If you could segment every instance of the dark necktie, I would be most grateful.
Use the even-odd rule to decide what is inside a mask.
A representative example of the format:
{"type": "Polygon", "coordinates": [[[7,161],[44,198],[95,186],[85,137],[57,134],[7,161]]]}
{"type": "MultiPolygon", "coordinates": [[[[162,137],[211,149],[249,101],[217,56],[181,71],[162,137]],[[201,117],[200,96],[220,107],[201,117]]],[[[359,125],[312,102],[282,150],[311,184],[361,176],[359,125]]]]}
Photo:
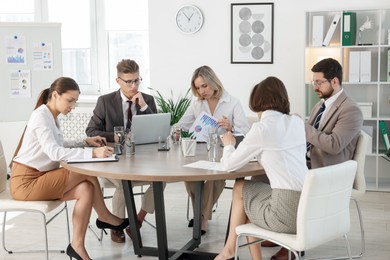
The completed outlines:
{"type": "Polygon", "coordinates": [[[129,103],[128,109],[127,122],[126,129],[130,129],[131,128],[132,116],[132,112],[131,107],[132,105],[132,101],[128,100],[127,102],[129,103]]]}
{"type": "MultiPolygon", "coordinates": [[[[317,129],[318,129],[322,115],[326,107],[325,106],[325,102],[323,102],[316,116],[313,126],[317,129]]],[[[307,151],[309,151],[311,147],[311,144],[309,143],[307,143],[307,151]]]]}

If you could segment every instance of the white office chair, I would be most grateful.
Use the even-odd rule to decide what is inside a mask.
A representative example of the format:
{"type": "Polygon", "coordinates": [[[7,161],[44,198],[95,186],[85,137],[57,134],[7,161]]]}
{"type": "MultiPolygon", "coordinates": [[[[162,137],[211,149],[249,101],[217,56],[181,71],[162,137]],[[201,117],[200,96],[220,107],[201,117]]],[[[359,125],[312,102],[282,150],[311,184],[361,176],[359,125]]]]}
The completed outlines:
{"type": "MultiPolygon", "coordinates": [[[[360,229],[361,233],[361,252],[357,255],[352,256],[352,258],[361,258],[365,252],[365,238],[363,222],[362,214],[359,206],[358,199],[362,197],[365,193],[366,189],[366,183],[364,174],[366,154],[367,152],[367,148],[370,136],[362,130],[358,140],[356,148],[354,153],[353,160],[357,162],[357,170],[354,182],[351,196],[351,200],[355,202],[356,208],[358,213],[360,229]]],[[[336,257],[335,259],[347,259],[347,257],[336,257]]]]}
{"type": "MultiPolygon", "coordinates": [[[[12,199],[8,187],[6,187],[5,190],[0,190],[0,212],[3,212],[2,235],[2,245],[5,251],[11,254],[15,253],[19,253],[46,252],[46,259],[49,259],[49,251],[54,252],[65,253],[65,250],[49,250],[48,248],[47,225],[62,212],[65,211],[66,219],[66,224],[68,241],[66,245],[70,244],[70,236],[69,223],[67,203],[59,200],[47,201],[19,201],[12,199]],[[6,244],[6,235],[7,213],[10,212],[23,212],[38,213],[42,215],[43,224],[44,230],[45,250],[37,250],[19,251],[15,251],[7,249],[6,244]],[[56,209],[61,206],[63,207],[55,213],[48,221],[46,217],[46,214],[51,212],[56,209]]],[[[2,145],[0,140],[0,182],[6,181],[7,167],[3,151],[2,145]]],[[[36,226],[33,227],[38,230],[36,226]]],[[[34,237],[33,239],[38,239],[34,237]]]]}
{"type": "Polygon", "coordinates": [[[344,236],[346,242],[349,259],[352,259],[350,245],[347,237],[347,233],[350,228],[350,215],[349,208],[353,182],[354,181],[357,167],[356,161],[350,160],[339,164],[310,170],[307,174],[304,184],[299,203],[297,217],[297,234],[288,234],[275,232],[261,228],[254,224],[247,224],[238,226],[235,230],[238,236],[236,243],[236,251],[235,259],[237,259],[239,246],[239,241],[242,236],[256,237],[262,239],[258,241],[268,240],[280,245],[288,249],[295,254],[296,259],[302,259],[298,252],[311,249],[335,239],[344,236]]]}

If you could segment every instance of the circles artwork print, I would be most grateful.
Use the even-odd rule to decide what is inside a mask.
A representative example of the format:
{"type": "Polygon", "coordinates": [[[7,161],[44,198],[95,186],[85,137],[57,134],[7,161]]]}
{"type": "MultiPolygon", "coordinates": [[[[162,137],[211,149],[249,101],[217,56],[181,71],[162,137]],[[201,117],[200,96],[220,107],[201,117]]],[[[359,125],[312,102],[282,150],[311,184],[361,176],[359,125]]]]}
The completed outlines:
{"type": "Polygon", "coordinates": [[[232,15],[233,19],[232,24],[233,28],[232,33],[232,50],[233,60],[245,62],[258,62],[260,63],[270,61],[272,62],[272,46],[273,30],[272,26],[273,20],[273,6],[258,5],[252,4],[254,5],[245,6],[238,4],[232,7],[232,15]]]}

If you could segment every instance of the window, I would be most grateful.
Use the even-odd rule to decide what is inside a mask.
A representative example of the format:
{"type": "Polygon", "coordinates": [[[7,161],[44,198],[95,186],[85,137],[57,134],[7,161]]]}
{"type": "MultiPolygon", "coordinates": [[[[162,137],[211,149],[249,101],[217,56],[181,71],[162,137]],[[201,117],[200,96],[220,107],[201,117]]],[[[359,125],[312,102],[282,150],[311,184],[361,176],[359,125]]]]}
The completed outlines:
{"type": "Polygon", "coordinates": [[[1,0],[0,5],[0,21],[45,21],[62,23],[62,43],[63,75],[74,78],[80,85],[82,94],[102,94],[119,89],[116,80],[116,65],[122,58],[136,60],[140,67],[140,74],[144,80],[139,89],[146,92],[150,91],[145,86],[149,86],[149,57],[148,34],[148,1],[126,0],[37,0],[1,0]]]}
{"type": "Polygon", "coordinates": [[[6,1],[2,0],[4,1],[0,1],[0,21],[3,22],[27,22],[34,21],[34,1],[28,0],[10,0],[6,1]]]}

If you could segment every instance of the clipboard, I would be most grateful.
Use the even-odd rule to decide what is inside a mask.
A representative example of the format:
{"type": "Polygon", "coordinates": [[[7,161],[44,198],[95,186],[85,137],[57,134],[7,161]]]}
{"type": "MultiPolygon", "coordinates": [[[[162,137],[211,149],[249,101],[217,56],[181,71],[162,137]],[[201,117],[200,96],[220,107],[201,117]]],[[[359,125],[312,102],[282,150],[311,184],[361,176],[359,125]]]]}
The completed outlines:
{"type": "Polygon", "coordinates": [[[102,162],[117,162],[119,159],[117,155],[115,154],[112,155],[112,156],[104,158],[83,158],[77,159],[65,160],[68,164],[79,163],[85,163],[102,162]]]}

